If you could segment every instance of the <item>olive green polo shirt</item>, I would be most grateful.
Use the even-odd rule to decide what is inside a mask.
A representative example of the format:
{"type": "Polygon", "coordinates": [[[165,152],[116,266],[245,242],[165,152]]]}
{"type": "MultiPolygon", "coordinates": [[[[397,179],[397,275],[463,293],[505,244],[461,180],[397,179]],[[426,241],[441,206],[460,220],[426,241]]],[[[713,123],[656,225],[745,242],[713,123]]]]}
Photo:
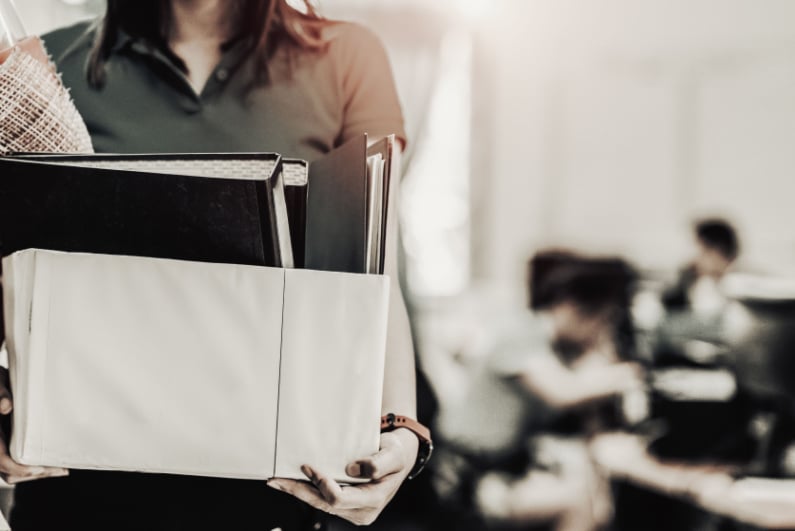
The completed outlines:
{"type": "Polygon", "coordinates": [[[335,22],[325,29],[324,36],[328,44],[323,51],[301,51],[290,55],[285,45],[277,50],[269,64],[270,83],[252,86],[255,77],[254,60],[246,40],[240,40],[228,48],[199,95],[192,88],[182,70],[164,53],[143,40],[120,34],[106,64],[106,83],[102,89],[90,88],[86,76],[87,59],[94,36],[95,24],[85,22],[44,35],[43,39],[89,130],[96,151],[110,153],[189,152],[277,152],[287,156],[313,160],[352,137],[363,133],[378,136],[394,133],[405,142],[403,119],[387,55],[378,38],[370,31],[356,24],[335,22]]]}

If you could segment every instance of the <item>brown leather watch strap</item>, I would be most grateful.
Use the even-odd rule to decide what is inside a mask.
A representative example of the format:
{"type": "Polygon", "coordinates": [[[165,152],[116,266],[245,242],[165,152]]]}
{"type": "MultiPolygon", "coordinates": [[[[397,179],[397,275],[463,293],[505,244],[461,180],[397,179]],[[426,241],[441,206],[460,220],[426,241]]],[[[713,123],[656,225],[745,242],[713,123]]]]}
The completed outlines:
{"type": "Polygon", "coordinates": [[[396,415],[391,413],[381,417],[381,430],[384,431],[404,427],[415,433],[420,439],[427,442],[431,442],[431,434],[429,429],[415,420],[406,416],[396,415]]]}
{"type": "Polygon", "coordinates": [[[419,422],[409,417],[389,413],[381,417],[381,431],[390,431],[399,428],[406,428],[413,432],[419,440],[419,445],[417,459],[414,466],[407,477],[410,480],[416,477],[423,469],[428,462],[433,452],[433,445],[430,430],[419,422]]]}

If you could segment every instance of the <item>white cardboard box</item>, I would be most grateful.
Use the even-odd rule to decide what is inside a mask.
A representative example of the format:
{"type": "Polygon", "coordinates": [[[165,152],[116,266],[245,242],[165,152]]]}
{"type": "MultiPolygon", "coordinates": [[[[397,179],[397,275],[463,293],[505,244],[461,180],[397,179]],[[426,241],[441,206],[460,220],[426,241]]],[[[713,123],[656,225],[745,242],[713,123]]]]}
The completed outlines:
{"type": "Polygon", "coordinates": [[[304,477],[298,467],[306,462],[342,481],[354,481],[343,472],[346,464],[378,450],[389,290],[388,277],[132,257],[32,250],[20,251],[3,259],[5,313],[11,382],[15,404],[10,455],[20,463],[71,468],[139,471],[241,478],[304,477]]]}

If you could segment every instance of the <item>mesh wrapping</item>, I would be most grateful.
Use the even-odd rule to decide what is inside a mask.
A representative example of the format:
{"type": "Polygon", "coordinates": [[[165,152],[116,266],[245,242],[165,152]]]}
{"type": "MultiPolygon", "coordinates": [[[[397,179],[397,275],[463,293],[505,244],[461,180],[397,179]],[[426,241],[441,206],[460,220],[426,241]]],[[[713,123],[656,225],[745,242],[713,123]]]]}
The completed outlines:
{"type": "Polygon", "coordinates": [[[0,66],[0,154],[11,152],[74,152],[87,153],[94,152],[86,126],[59,77],[44,64],[17,47],[0,66]]]}

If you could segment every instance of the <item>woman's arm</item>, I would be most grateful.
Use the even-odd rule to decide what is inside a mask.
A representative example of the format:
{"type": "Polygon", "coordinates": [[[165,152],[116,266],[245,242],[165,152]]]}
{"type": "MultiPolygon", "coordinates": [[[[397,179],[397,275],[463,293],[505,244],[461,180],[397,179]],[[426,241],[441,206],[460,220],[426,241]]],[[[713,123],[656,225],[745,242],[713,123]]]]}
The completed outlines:
{"type": "Polygon", "coordinates": [[[416,394],[414,352],[408,315],[399,280],[398,232],[399,224],[399,215],[400,151],[396,151],[393,158],[391,171],[392,179],[388,210],[388,217],[385,272],[390,278],[391,288],[384,385],[384,393],[382,403],[382,414],[390,412],[416,418],[416,394]]]}
{"type": "MultiPolygon", "coordinates": [[[[349,464],[346,471],[349,475],[370,479],[369,483],[353,486],[341,486],[331,478],[318,472],[308,465],[302,468],[311,483],[284,479],[273,479],[268,482],[269,486],[288,493],[321,510],[339,516],[357,524],[371,524],[393,497],[413,466],[417,456],[418,440],[414,434],[406,429],[398,429],[381,435],[380,452],[349,464]]],[[[393,157],[392,180],[388,209],[388,219],[385,272],[390,276],[391,287],[382,408],[382,413],[390,412],[416,418],[416,400],[414,354],[407,310],[400,288],[398,270],[398,200],[400,157],[393,157]]]]}

